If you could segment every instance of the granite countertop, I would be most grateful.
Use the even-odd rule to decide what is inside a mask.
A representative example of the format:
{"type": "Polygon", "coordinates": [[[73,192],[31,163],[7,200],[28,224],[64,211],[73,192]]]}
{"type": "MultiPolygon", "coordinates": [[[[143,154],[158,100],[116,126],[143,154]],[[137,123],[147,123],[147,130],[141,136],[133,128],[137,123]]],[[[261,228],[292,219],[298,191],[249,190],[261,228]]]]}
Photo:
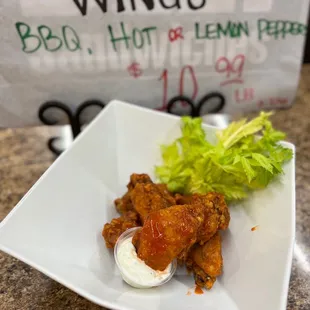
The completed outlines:
{"type": "MultiPolygon", "coordinates": [[[[296,197],[297,201],[296,220],[296,240],[288,299],[287,310],[310,310],[310,177],[310,65],[305,65],[302,70],[302,74],[295,104],[288,110],[280,110],[272,117],[275,127],[286,132],[289,141],[295,144],[297,153],[296,170],[296,197]]],[[[60,132],[61,128],[39,127],[32,128],[10,129],[0,130],[0,220],[2,220],[52,163],[54,158],[45,145],[48,138],[60,132]]],[[[29,309],[75,309],[79,310],[86,309],[104,309],[95,305],[25,264],[5,254],[0,251],[0,309],[12,310],[29,309]]]]}

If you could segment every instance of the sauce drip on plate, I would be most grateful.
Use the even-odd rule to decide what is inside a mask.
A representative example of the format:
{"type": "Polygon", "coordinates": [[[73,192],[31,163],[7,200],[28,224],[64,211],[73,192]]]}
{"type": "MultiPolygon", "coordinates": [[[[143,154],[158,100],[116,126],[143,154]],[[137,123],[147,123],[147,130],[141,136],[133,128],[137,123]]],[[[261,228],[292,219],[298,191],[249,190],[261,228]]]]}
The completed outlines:
{"type": "Polygon", "coordinates": [[[202,287],[196,286],[195,290],[195,294],[200,295],[204,294],[203,290],[200,288],[202,287]]]}

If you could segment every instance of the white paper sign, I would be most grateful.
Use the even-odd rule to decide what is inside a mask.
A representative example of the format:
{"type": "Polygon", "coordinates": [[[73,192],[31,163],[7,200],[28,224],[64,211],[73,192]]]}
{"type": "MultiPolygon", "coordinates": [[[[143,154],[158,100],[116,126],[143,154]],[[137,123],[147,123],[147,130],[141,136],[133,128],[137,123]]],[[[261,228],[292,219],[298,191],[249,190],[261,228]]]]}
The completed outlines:
{"type": "MultiPolygon", "coordinates": [[[[290,106],[294,99],[298,83],[304,43],[307,30],[307,19],[309,0],[102,0],[2,0],[0,6],[2,18],[0,34],[2,43],[0,47],[1,67],[0,74],[0,127],[34,125],[40,123],[37,112],[41,104],[49,100],[57,100],[74,107],[89,99],[97,99],[107,102],[113,99],[121,99],[151,108],[165,111],[170,98],[180,95],[190,97],[196,105],[202,97],[211,92],[220,92],[227,100],[222,112],[234,113],[241,110],[276,109],[290,106]]],[[[199,113],[203,114],[208,111],[207,104],[199,113]]],[[[187,109],[186,104],[179,104],[178,109],[187,109]]]]}

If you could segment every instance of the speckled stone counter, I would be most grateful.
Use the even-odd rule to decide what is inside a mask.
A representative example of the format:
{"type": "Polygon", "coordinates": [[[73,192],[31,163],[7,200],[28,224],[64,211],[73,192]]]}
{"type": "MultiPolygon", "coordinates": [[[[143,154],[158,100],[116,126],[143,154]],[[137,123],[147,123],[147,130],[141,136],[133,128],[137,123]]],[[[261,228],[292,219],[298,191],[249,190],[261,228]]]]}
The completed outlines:
{"type": "MultiPolygon", "coordinates": [[[[273,118],[275,127],[286,132],[289,141],[295,144],[297,152],[296,181],[297,214],[296,219],[296,240],[288,300],[287,310],[310,310],[310,304],[310,66],[304,66],[296,101],[292,109],[277,111],[273,118]]],[[[0,130],[0,220],[2,220],[48,167],[52,164],[54,158],[45,145],[48,138],[56,134],[62,128],[35,127],[37,128],[11,129],[0,130]]],[[[95,305],[25,264],[3,253],[0,253],[0,309],[10,310],[17,309],[29,309],[33,310],[42,309],[75,309],[79,310],[86,309],[94,310],[103,308],[95,305]]]]}

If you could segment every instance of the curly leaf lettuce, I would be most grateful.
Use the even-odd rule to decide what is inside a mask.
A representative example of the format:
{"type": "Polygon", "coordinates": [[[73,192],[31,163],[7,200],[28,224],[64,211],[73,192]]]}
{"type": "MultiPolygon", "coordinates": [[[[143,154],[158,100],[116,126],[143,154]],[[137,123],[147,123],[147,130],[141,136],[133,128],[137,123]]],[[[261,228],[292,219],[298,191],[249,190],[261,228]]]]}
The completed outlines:
{"type": "Polygon", "coordinates": [[[250,190],[265,188],[275,176],[283,173],[282,165],[293,157],[292,150],[281,146],[278,142],[286,137],[283,133],[274,129],[269,118],[272,113],[261,112],[258,117],[248,122],[244,119],[240,121],[231,123],[226,129],[217,132],[217,144],[213,145],[208,142],[202,126],[202,118],[182,117],[182,136],[170,145],[161,146],[163,164],[156,167],[156,174],[160,181],[168,185],[170,191],[186,194],[195,193],[206,193],[212,191],[224,194],[228,200],[236,200],[245,198],[250,190]]]}

